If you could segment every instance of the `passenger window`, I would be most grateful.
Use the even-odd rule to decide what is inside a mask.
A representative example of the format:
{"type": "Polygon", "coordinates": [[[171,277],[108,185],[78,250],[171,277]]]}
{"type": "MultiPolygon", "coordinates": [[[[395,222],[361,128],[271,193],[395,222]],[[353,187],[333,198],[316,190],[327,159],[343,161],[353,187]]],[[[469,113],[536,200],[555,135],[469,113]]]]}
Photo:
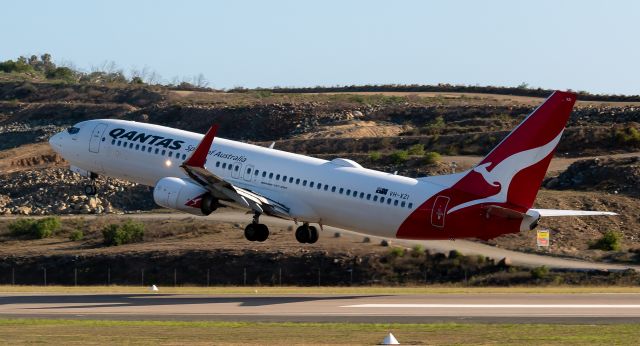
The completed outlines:
{"type": "Polygon", "coordinates": [[[309,186],[312,188],[314,187],[314,182],[310,182],[309,186]]]}
{"type": "Polygon", "coordinates": [[[222,163],[222,168],[225,169],[226,169],[226,163],[222,163]]]}
{"type": "Polygon", "coordinates": [[[265,171],[263,171],[262,176],[264,179],[266,176],[267,172],[265,171]]]}
{"type": "Polygon", "coordinates": [[[392,198],[387,198],[387,204],[390,205],[392,200],[390,199],[392,198]]]}
{"type": "Polygon", "coordinates": [[[328,191],[328,185],[324,185],[324,191],[328,191]]]}
{"type": "Polygon", "coordinates": [[[408,206],[409,210],[410,209],[413,207],[413,203],[409,203],[408,206]]]}
{"type": "Polygon", "coordinates": [[[366,199],[369,200],[371,199],[371,194],[367,194],[366,199]]]}
{"type": "Polygon", "coordinates": [[[251,168],[247,168],[246,172],[247,174],[251,174],[251,168]]]}
{"type": "Polygon", "coordinates": [[[322,186],[322,184],[320,183],[317,184],[317,189],[320,190],[321,190],[322,186]]]}
{"type": "Polygon", "coordinates": [[[118,139],[117,146],[121,146],[122,142],[119,140],[118,139]]]}
{"type": "Polygon", "coordinates": [[[166,154],[166,150],[162,150],[162,155],[165,156],[166,154]]]}
{"type": "Polygon", "coordinates": [[[282,181],[285,182],[287,181],[287,176],[283,176],[282,181]]]}
{"type": "Polygon", "coordinates": [[[148,148],[148,153],[152,153],[152,148],[150,145],[148,148]]]}
{"type": "Polygon", "coordinates": [[[358,192],[354,190],[353,193],[353,197],[357,197],[358,192]]]}
{"type": "Polygon", "coordinates": [[[401,207],[405,207],[406,204],[405,201],[402,201],[401,203],[401,207]]]}
{"type": "Polygon", "coordinates": [[[289,177],[289,183],[293,183],[293,179],[294,181],[293,177],[289,177]]]}
{"type": "Polygon", "coordinates": [[[297,178],[295,183],[296,183],[297,186],[300,182],[300,180],[301,179],[297,178]]]}
{"type": "Polygon", "coordinates": [[[142,151],[146,151],[146,147],[144,144],[141,148],[142,151]]]}
{"type": "Polygon", "coordinates": [[[215,165],[215,167],[220,167],[220,163],[218,160],[215,165]]]}
{"type": "Polygon", "coordinates": [[[344,189],[342,188],[339,189],[339,194],[343,194],[344,189]]]}
{"type": "Polygon", "coordinates": [[[360,199],[364,198],[364,193],[362,192],[360,192],[359,198],[362,198],[360,199]]]}
{"type": "Polygon", "coordinates": [[[280,178],[280,174],[277,174],[276,176],[276,180],[279,180],[280,178]]]}
{"type": "Polygon", "coordinates": [[[273,173],[269,173],[269,179],[272,179],[273,177],[273,173]]]}
{"type": "Polygon", "coordinates": [[[307,182],[306,180],[303,180],[303,184],[301,185],[306,186],[307,182]]]}
{"type": "Polygon", "coordinates": [[[233,165],[232,164],[228,164],[228,170],[231,170],[229,171],[233,170],[233,165]]]}
{"type": "Polygon", "coordinates": [[[133,143],[129,143],[129,148],[132,149],[133,147],[133,143]]]}
{"type": "Polygon", "coordinates": [[[182,159],[185,160],[186,160],[186,154],[182,154],[182,159]]]}
{"type": "Polygon", "coordinates": [[[139,144],[136,144],[135,149],[138,150],[139,150],[140,146],[139,144]]]}
{"type": "Polygon", "coordinates": [[[259,174],[259,170],[255,170],[254,173],[255,176],[258,176],[259,174]]]}
{"type": "Polygon", "coordinates": [[[394,200],[394,206],[398,206],[398,200],[394,200]]]}
{"type": "Polygon", "coordinates": [[[114,145],[115,145],[115,139],[112,139],[111,144],[114,145]]]}
{"type": "Polygon", "coordinates": [[[332,186],[331,192],[336,192],[336,186],[332,186]]]}
{"type": "Polygon", "coordinates": [[[156,155],[159,154],[159,148],[157,148],[156,147],[155,152],[156,155]]]}
{"type": "Polygon", "coordinates": [[[373,200],[375,203],[378,199],[378,196],[376,195],[373,196],[373,200]]]}
{"type": "Polygon", "coordinates": [[[380,203],[384,203],[385,198],[383,197],[380,198],[380,203]]]}
{"type": "Polygon", "coordinates": [[[173,153],[174,152],[169,151],[168,153],[168,157],[171,158],[173,153]]]}
{"type": "Polygon", "coordinates": [[[234,170],[237,172],[239,171],[239,167],[240,166],[236,165],[234,170]]]}
{"type": "Polygon", "coordinates": [[[346,190],[346,195],[349,196],[351,192],[351,190],[349,189],[346,190]]]}

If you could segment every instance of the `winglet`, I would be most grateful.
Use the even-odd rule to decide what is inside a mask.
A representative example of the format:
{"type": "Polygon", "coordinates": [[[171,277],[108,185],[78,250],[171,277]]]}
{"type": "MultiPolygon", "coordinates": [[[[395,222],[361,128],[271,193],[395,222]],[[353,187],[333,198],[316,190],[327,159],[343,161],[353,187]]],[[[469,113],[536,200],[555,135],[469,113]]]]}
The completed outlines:
{"type": "Polygon", "coordinates": [[[204,167],[207,157],[209,151],[212,145],[213,140],[216,134],[218,129],[218,124],[211,126],[200,143],[198,145],[194,152],[190,156],[182,165],[196,167],[204,167]]]}

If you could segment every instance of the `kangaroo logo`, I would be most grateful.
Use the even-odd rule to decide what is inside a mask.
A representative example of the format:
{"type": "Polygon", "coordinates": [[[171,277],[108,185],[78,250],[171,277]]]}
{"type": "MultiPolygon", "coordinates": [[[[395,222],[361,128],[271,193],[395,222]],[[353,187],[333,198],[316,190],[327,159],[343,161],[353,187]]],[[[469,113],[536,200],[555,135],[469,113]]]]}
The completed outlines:
{"type": "Polygon", "coordinates": [[[479,173],[490,186],[501,188],[496,194],[487,197],[469,201],[458,205],[450,209],[447,213],[448,214],[467,207],[484,203],[503,203],[507,202],[507,196],[512,179],[519,172],[539,162],[551,153],[560,141],[563,131],[559,131],[561,132],[551,141],[543,146],[527,150],[512,155],[499,162],[492,170],[487,169],[494,163],[489,162],[479,165],[472,170],[479,173]]]}

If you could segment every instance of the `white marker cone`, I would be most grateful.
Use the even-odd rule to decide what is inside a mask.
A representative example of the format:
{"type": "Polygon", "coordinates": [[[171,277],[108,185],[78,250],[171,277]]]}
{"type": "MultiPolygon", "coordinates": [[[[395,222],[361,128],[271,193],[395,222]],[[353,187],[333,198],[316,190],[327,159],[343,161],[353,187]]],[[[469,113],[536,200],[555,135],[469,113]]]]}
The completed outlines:
{"type": "Polygon", "coordinates": [[[152,285],[150,288],[151,291],[155,292],[159,291],[159,290],[156,285],[152,285]]]}
{"type": "Polygon", "coordinates": [[[391,333],[389,333],[384,339],[381,344],[384,345],[398,345],[400,344],[393,334],[391,333]]]}

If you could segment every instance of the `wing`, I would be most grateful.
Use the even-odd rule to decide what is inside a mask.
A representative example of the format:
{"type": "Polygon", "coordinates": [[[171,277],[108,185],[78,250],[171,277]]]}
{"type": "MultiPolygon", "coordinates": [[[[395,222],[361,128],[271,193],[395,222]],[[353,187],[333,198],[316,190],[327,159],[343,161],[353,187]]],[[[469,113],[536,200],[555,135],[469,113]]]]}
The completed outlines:
{"type": "Polygon", "coordinates": [[[538,213],[543,217],[550,217],[573,216],[590,216],[607,215],[614,216],[619,214],[613,212],[599,211],[593,211],[571,210],[544,209],[529,209],[538,213]]]}
{"type": "Polygon", "coordinates": [[[264,213],[268,215],[290,219],[289,208],[267,197],[234,185],[206,169],[205,166],[213,140],[217,132],[218,126],[214,125],[208,131],[200,143],[194,151],[181,166],[187,175],[206,189],[216,198],[234,202],[240,206],[254,211],[261,214],[264,213]]]}

